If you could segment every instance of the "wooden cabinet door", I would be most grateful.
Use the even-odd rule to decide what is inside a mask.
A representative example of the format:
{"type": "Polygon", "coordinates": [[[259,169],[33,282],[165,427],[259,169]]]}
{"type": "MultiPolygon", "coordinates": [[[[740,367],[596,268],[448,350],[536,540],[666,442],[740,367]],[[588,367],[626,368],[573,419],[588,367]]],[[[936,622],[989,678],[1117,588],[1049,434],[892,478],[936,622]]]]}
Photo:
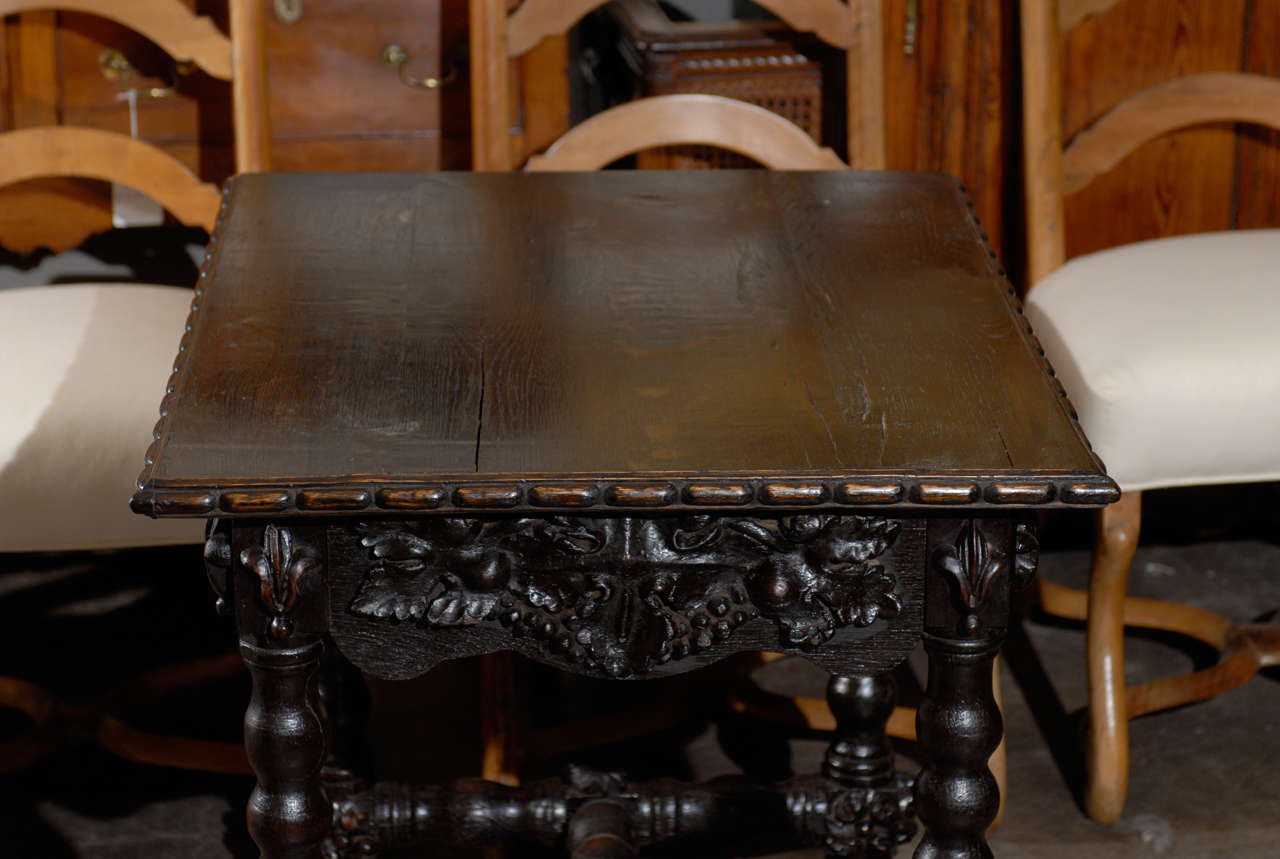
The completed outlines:
{"type": "Polygon", "coordinates": [[[884,0],[887,163],[889,169],[947,172],[963,180],[993,246],[999,251],[1005,246],[1008,164],[1018,140],[1013,80],[1019,63],[1012,31],[1016,24],[1014,0],[884,0]]]}
{"type": "MultiPolygon", "coordinates": [[[[1124,243],[1168,235],[1280,224],[1280,134],[1223,123],[1195,127],[1168,134],[1141,146],[1115,168],[1066,200],[1067,257],[1071,257],[1124,243]]],[[[1129,94],[1180,75],[1218,71],[1244,71],[1280,75],[1280,0],[1122,0],[1092,4],[1102,11],[1086,19],[1063,40],[1064,140],[1069,140],[1129,94]]]]}

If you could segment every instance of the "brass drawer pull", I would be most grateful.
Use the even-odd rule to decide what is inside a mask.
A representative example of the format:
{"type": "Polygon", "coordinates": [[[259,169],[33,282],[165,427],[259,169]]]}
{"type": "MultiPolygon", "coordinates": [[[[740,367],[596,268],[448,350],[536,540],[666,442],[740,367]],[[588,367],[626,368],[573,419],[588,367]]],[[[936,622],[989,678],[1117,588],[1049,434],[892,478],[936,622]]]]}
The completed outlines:
{"type": "Polygon", "coordinates": [[[273,7],[276,18],[283,24],[293,24],[300,20],[303,14],[304,8],[304,0],[274,0],[273,7]]]}
{"type": "Polygon", "coordinates": [[[414,78],[407,70],[409,59],[407,52],[399,43],[390,43],[381,50],[380,58],[383,63],[396,69],[402,83],[411,87],[432,90],[439,89],[455,81],[458,76],[458,62],[451,62],[446,72],[439,77],[414,78]]]}

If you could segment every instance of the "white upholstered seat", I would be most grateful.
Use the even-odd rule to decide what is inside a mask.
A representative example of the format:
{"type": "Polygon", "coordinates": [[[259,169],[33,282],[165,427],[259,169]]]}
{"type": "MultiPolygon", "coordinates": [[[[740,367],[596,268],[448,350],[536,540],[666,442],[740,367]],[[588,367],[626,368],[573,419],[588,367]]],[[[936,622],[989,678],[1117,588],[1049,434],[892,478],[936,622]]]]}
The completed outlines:
{"type": "Polygon", "coordinates": [[[170,373],[192,297],[191,290],[157,285],[83,285],[0,289],[0,552],[74,550],[202,542],[203,521],[154,521],[132,513],[128,503],[158,416],[157,409],[170,373]]]}
{"type": "Polygon", "coordinates": [[[1132,244],[1073,259],[1042,280],[1028,295],[1027,315],[1079,413],[1085,432],[1122,490],[1280,479],[1280,229],[1191,235],[1132,244]]]}

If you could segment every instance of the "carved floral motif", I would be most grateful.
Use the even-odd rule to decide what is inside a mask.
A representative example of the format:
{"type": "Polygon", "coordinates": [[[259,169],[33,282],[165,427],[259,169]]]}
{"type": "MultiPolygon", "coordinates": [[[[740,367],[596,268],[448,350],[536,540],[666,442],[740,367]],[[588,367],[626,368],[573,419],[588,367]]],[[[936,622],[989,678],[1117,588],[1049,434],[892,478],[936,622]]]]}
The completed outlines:
{"type": "Polygon", "coordinates": [[[358,615],[446,626],[498,622],[517,636],[536,638],[547,652],[613,676],[644,672],[659,664],[686,657],[727,639],[741,625],[760,615],[775,621],[791,644],[817,647],[846,625],[866,626],[902,611],[896,580],[876,559],[888,549],[900,528],[896,521],[870,516],[803,515],[778,519],[723,518],[707,516],[658,519],[548,517],[489,521],[442,517],[410,522],[360,524],[361,541],[374,562],[349,608],[358,615]]]}
{"type": "Polygon", "coordinates": [[[255,572],[261,584],[260,596],[264,605],[273,616],[271,631],[276,638],[286,638],[292,632],[293,624],[289,614],[297,600],[301,588],[309,582],[308,575],[320,567],[321,561],[320,553],[312,547],[298,542],[290,529],[268,524],[264,530],[262,546],[247,548],[241,552],[240,562],[255,572]]]}
{"type": "Polygon", "coordinates": [[[829,855],[871,859],[893,855],[895,848],[913,838],[916,829],[913,793],[914,779],[905,773],[895,772],[889,784],[879,787],[851,787],[842,789],[830,797],[827,805],[825,842],[829,855]]]}
{"type": "Polygon", "coordinates": [[[950,576],[956,587],[960,602],[967,614],[967,625],[972,628],[978,624],[978,613],[987,599],[992,585],[1008,565],[1008,560],[987,536],[977,520],[971,519],[965,522],[953,544],[936,549],[933,559],[936,568],[950,576]]]}

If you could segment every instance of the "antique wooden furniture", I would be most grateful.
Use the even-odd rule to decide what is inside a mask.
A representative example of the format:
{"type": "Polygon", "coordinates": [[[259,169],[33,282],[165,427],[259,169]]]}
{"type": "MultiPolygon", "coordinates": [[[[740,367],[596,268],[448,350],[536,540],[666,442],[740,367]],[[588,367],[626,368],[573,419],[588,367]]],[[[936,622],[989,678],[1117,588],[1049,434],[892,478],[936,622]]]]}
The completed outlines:
{"type": "MultiPolygon", "coordinates": [[[[119,503],[135,488],[136,448],[154,426],[154,391],[167,375],[173,338],[190,308],[190,289],[132,284],[64,284],[0,290],[0,552],[62,551],[201,542],[198,523],[141,523],[119,503]]],[[[180,219],[212,230],[222,201],[218,187],[204,183],[169,155],[126,134],[60,126],[14,130],[0,134],[0,186],[46,175],[84,177],[126,184],[151,196],[180,219]]],[[[134,28],[178,57],[196,62],[211,75],[231,80],[234,98],[237,160],[248,171],[267,167],[261,8],[255,0],[234,0],[229,37],[179,3],[162,0],[66,0],[59,5],[106,17],[134,28]]],[[[246,766],[238,748],[222,744],[173,741],[134,730],[105,713],[97,736],[106,748],[137,761],[241,772],[246,766]]],[[[50,696],[19,681],[4,679],[0,699],[41,721],[53,710],[50,696]]],[[[0,14],[46,7],[47,3],[0,0],[0,14]]],[[[187,679],[235,666],[217,660],[188,669],[187,679]]],[[[172,671],[142,679],[143,685],[164,686],[175,683],[172,671]]],[[[0,766],[21,765],[36,749],[30,745],[0,766]]]]}
{"type": "MultiPolygon", "coordinates": [[[[616,0],[588,18],[579,39],[590,48],[594,62],[580,89],[584,91],[574,108],[578,116],[590,116],[610,106],[648,96],[678,94],[721,95],[767,108],[800,126],[816,143],[823,143],[823,107],[822,64],[798,51],[785,25],[761,20],[700,21],[684,19],[656,0],[616,0]]],[[[637,169],[731,168],[751,166],[731,151],[710,147],[683,145],[637,152],[637,169]]]]}
{"type": "MultiPolygon", "coordinates": [[[[266,15],[264,38],[271,58],[268,93],[273,164],[280,170],[411,170],[466,169],[470,162],[468,95],[463,64],[467,38],[467,0],[311,0],[260,0],[266,15]],[[439,90],[407,87],[380,56],[391,43],[403,46],[408,74],[418,78],[454,74],[455,82],[439,90]]],[[[0,130],[58,124],[125,132],[129,131],[129,109],[118,97],[118,84],[103,77],[99,63],[105,49],[120,51],[134,67],[129,86],[168,87],[175,66],[163,50],[141,33],[52,0],[43,9],[0,18],[0,130]]],[[[206,181],[219,183],[236,171],[231,93],[206,73],[179,76],[177,90],[166,97],[143,99],[137,110],[139,136],[173,156],[206,181]]],[[[44,179],[0,190],[0,248],[25,255],[41,247],[62,251],[111,226],[110,193],[106,186],[82,180],[44,179]]],[[[183,5],[211,18],[222,32],[228,31],[228,0],[182,0],[183,5]]],[[[112,11],[130,4],[108,3],[112,11]]]]}
{"type": "Polygon", "coordinates": [[[249,828],[266,856],[318,856],[327,837],[339,856],[426,839],[474,846],[525,839],[597,856],[632,856],[632,846],[699,834],[730,838],[768,831],[826,845],[833,855],[887,856],[908,833],[913,803],[927,831],[918,856],[990,856],[983,834],[998,800],[986,761],[1001,736],[990,671],[1006,627],[1010,589],[1035,572],[1034,508],[1107,504],[1117,491],[1089,450],[955,181],[943,176],[852,172],[612,171],[574,174],[259,175],[233,181],[132,506],[139,514],[211,518],[207,573],[236,616],[255,691],[246,716],[246,744],[259,781],[249,803],[249,828]],[[767,786],[739,778],[692,785],[584,772],[519,788],[467,781],[439,787],[371,786],[350,766],[351,734],[339,654],[373,676],[410,678],[449,658],[509,649],[572,672],[623,679],[685,671],[745,649],[800,653],[834,672],[828,695],[840,725],[821,774],[767,786]],[[894,701],[890,670],[923,638],[932,666],[917,731],[928,762],[917,783],[894,771],[883,729],[894,701]],[[336,660],[319,683],[325,653],[336,660]]]}
{"type": "Polygon", "coordinates": [[[1280,627],[1241,625],[1197,608],[1126,596],[1127,578],[1139,535],[1142,490],[1185,485],[1280,479],[1280,347],[1280,301],[1275,280],[1280,269],[1280,229],[1197,235],[1139,243],[1066,261],[1063,199],[1120,164],[1144,142],[1192,124],[1243,121],[1280,129],[1280,80],[1242,73],[1201,73],[1166,81],[1111,106],[1065,145],[1062,133],[1062,83],[1059,65],[1062,31],[1115,3],[1022,2],[1028,225],[1033,289],[1026,309],[1078,408],[1081,421],[1124,492],[1119,502],[1100,513],[1088,595],[1043,582],[1040,590],[1046,611],[1087,621],[1090,722],[1086,808],[1096,821],[1112,823],[1123,809],[1128,777],[1128,718],[1198,700],[1238,687],[1263,666],[1280,663],[1280,627]],[[1202,641],[1222,652],[1220,664],[1191,674],[1126,687],[1122,637],[1126,625],[1168,630],[1202,641]]]}
{"type": "MultiPolygon", "coordinates": [[[[564,32],[589,11],[603,4],[602,0],[579,0],[570,3],[557,0],[527,0],[509,15],[506,0],[471,0],[472,126],[473,169],[480,170],[510,170],[519,166],[512,157],[509,135],[511,105],[508,76],[510,59],[523,55],[548,36],[564,32]]],[[[880,84],[882,61],[880,0],[764,0],[761,4],[796,29],[813,33],[824,41],[848,52],[849,161],[854,167],[881,168],[885,164],[883,88],[880,84]]]]}
{"type": "Polygon", "coordinates": [[[717,95],[682,94],[649,97],[620,105],[594,116],[570,130],[542,154],[530,157],[525,169],[529,171],[598,170],[627,155],[658,147],[692,143],[737,153],[773,170],[838,170],[847,167],[829,148],[820,147],[794,123],[765,108],[717,95]]]}

